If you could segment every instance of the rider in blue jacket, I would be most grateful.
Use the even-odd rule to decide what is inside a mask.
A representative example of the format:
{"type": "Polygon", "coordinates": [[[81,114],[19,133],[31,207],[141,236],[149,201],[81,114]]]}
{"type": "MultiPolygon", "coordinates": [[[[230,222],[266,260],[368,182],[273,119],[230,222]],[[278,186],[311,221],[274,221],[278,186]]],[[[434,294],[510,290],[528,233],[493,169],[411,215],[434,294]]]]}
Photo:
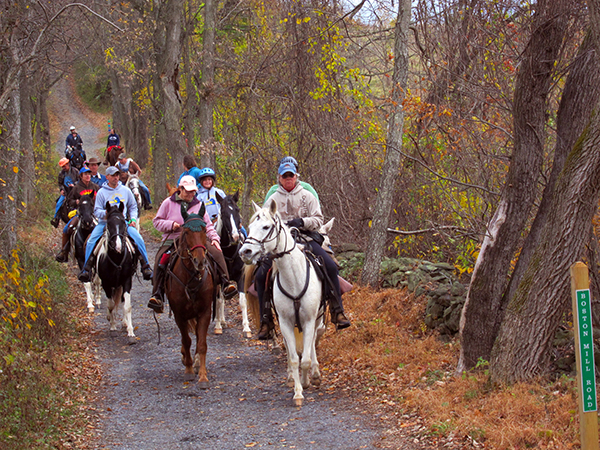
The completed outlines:
{"type": "Polygon", "coordinates": [[[206,166],[205,168],[201,169],[199,174],[200,184],[199,189],[197,194],[197,198],[205,203],[206,210],[213,222],[217,220],[220,210],[220,204],[215,196],[218,194],[223,198],[227,195],[220,189],[215,187],[216,177],[214,170],[206,166]]]}
{"type": "Polygon", "coordinates": [[[178,187],[183,176],[189,175],[193,177],[196,181],[197,186],[201,186],[200,180],[201,170],[197,167],[195,159],[193,155],[185,155],[183,159],[183,166],[185,170],[180,176],[177,182],[178,187]]]}
{"type": "MultiPolygon", "coordinates": [[[[97,193],[95,202],[94,215],[99,221],[89,237],[86,245],[85,260],[84,266],[78,277],[81,282],[90,282],[92,277],[91,273],[95,258],[91,257],[95,247],[103,233],[106,226],[106,213],[105,206],[107,202],[114,205],[124,204],[125,208],[123,214],[130,217],[130,221],[134,222],[138,220],[138,210],[136,201],[131,191],[119,181],[119,168],[112,166],[106,169],[107,182],[97,193]]],[[[148,280],[152,279],[152,270],[148,261],[148,256],[144,240],[135,227],[130,225],[127,229],[127,233],[133,240],[141,256],[142,275],[144,280],[148,280]]]]}

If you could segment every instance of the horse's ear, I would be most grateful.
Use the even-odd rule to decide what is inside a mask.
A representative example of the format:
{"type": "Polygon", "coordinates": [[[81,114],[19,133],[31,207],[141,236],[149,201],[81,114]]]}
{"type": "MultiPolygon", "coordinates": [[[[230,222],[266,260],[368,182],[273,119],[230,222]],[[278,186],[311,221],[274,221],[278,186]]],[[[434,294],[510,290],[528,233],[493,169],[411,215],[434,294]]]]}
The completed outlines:
{"type": "Polygon", "coordinates": [[[270,205],[269,206],[269,210],[271,215],[274,217],[277,211],[277,205],[276,201],[271,201],[270,205]]]}
{"type": "Polygon", "coordinates": [[[119,205],[119,209],[121,213],[124,211],[125,205],[123,202],[120,202],[119,205]]]}
{"type": "Polygon", "coordinates": [[[221,195],[217,192],[215,192],[217,201],[221,204],[224,199],[224,198],[220,196],[221,195]]]}
{"type": "Polygon", "coordinates": [[[105,205],[105,210],[108,211],[111,207],[111,206],[110,202],[107,201],[105,205]]]}
{"type": "Polygon", "coordinates": [[[261,208],[253,201],[252,200],[252,204],[255,210],[255,213],[259,212],[260,210],[261,212],[261,208]]]}
{"type": "Polygon", "coordinates": [[[332,228],[335,218],[335,217],[322,226],[322,229],[324,233],[329,233],[332,228]]]}
{"type": "Polygon", "coordinates": [[[199,211],[198,215],[203,218],[205,214],[206,210],[206,208],[204,203],[203,201],[199,211]]]}
{"type": "Polygon", "coordinates": [[[239,199],[239,189],[238,189],[235,194],[234,194],[232,198],[235,203],[237,203],[239,199]]]}

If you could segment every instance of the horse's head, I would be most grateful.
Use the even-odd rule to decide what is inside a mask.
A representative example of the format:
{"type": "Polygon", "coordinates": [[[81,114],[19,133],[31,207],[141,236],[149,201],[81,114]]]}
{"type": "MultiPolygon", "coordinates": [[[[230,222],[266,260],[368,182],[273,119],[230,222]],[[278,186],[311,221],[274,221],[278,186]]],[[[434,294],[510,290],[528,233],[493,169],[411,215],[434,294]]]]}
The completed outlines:
{"type": "Polygon", "coordinates": [[[289,247],[288,242],[294,242],[288,229],[283,222],[277,210],[276,202],[271,202],[269,207],[261,208],[253,202],[255,213],[251,219],[248,229],[248,236],[243,245],[239,250],[239,254],[243,261],[248,264],[256,264],[261,257],[264,256],[284,251],[289,247]]]}
{"type": "Polygon", "coordinates": [[[239,191],[238,191],[232,196],[227,194],[224,199],[217,193],[216,197],[221,206],[219,217],[215,227],[221,238],[221,243],[222,247],[226,247],[230,245],[234,245],[240,240],[241,220],[241,216],[239,208],[237,204],[239,197],[239,191]]]}
{"type": "Polygon", "coordinates": [[[106,209],[106,228],[108,235],[108,243],[109,249],[116,251],[118,253],[122,253],[126,244],[125,240],[127,236],[127,224],[123,214],[125,203],[120,203],[114,206],[107,202],[105,207],[106,209]]]}
{"type": "Polygon", "coordinates": [[[187,209],[187,205],[182,203],[181,207],[181,211],[184,222],[181,234],[178,240],[178,252],[184,261],[188,260],[192,263],[194,270],[198,273],[202,272],[206,263],[206,247],[207,243],[206,230],[206,224],[203,219],[205,211],[205,207],[203,203],[198,214],[188,214],[187,209]]]}
{"type": "Polygon", "coordinates": [[[85,230],[90,230],[94,228],[95,224],[94,215],[94,202],[93,198],[89,195],[84,195],[79,199],[78,208],[78,214],[81,228],[85,230]]]}

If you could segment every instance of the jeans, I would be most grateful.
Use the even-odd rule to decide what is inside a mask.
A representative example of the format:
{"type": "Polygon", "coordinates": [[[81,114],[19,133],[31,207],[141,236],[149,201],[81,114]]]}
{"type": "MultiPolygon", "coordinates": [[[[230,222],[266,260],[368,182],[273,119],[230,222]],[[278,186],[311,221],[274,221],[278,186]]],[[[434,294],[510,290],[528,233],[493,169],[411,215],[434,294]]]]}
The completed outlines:
{"type": "MultiPolygon", "coordinates": [[[[87,263],[98,241],[102,235],[106,226],[106,221],[100,221],[95,227],[89,237],[86,245],[85,258],[85,262],[87,263]]],[[[127,230],[128,235],[132,238],[142,256],[142,267],[148,264],[148,256],[145,244],[143,239],[135,227],[129,226],[128,225],[127,230]]]]}

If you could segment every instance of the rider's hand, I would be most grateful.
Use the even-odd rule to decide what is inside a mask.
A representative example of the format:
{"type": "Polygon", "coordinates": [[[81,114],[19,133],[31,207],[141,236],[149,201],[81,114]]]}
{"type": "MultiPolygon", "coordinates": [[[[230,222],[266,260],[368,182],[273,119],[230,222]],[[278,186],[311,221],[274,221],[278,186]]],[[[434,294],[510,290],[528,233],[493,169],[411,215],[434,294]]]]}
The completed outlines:
{"type": "Polygon", "coordinates": [[[181,225],[179,223],[175,222],[173,222],[172,231],[178,231],[181,227],[181,225]]]}
{"type": "Polygon", "coordinates": [[[128,220],[128,224],[132,226],[136,226],[135,225],[137,221],[135,218],[131,218],[128,220]]]}
{"type": "Polygon", "coordinates": [[[301,218],[296,218],[286,222],[286,224],[288,227],[292,227],[299,228],[297,229],[303,228],[304,224],[303,219],[301,218]]]}
{"type": "Polygon", "coordinates": [[[219,241],[215,240],[211,241],[211,244],[220,251],[222,251],[220,245],[219,241]]]}

